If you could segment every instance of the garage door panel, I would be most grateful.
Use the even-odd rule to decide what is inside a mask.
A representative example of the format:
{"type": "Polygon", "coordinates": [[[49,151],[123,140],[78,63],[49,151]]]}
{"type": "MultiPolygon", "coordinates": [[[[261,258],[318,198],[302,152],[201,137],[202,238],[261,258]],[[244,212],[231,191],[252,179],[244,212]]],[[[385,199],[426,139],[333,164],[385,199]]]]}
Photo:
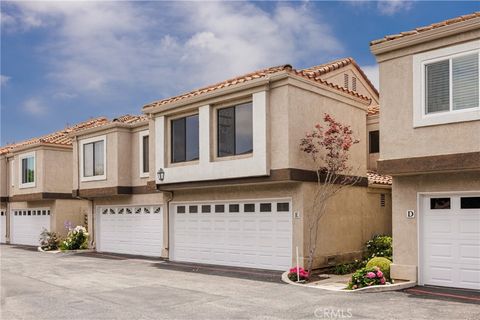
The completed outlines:
{"type": "Polygon", "coordinates": [[[151,256],[160,256],[163,246],[163,214],[160,207],[144,206],[133,206],[131,207],[119,207],[101,208],[97,209],[98,215],[97,246],[97,250],[101,252],[107,252],[151,256]]]}
{"type": "Polygon", "coordinates": [[[195,217],[187,214],[177,213],[176,208],[181,207],[189,208],[189,203],[172,206],[172,249],[171,256],[173,260],[215,264],[248,267],[284,270],[290,267],[291,263],[292,241],[291,235],[292,221],[290,212],[260,212],[261,207],[265,210],[271,210],[275,208],[275,203],[264,202],[263,208],[259,202],[255,203],[250,201],[245,203],[241,202],[218,204],[209,203],[196,205],[200,213],[195,217]],[[213,211],[218,210],[223,212],[208,212],[208,207],[213,211]],[[255,212],[244,212],[244,210],[253,211],[255,212]]]}
{"type": "Polygon", "coordinates": [[[46,208],[30,208],[21,210],[13,209],[10,214],[10,229],[11,237],[10,242],[13,244],[39,246],[40,242],[39,240],[41,232],[45,229],[50,231],[50,209],[46,208]]]}
{"type": "Polygon", "coordinates": [[[461,208],[460,195],[442,195],[442,198],[450,198],[450,209],[430,209],[430,197],[424,197],[421,225],[422,239],[422,261],[420,266],[422,279],[424,284],[475,289],[480,290],[480,210],[465,209],[461,208]]]}

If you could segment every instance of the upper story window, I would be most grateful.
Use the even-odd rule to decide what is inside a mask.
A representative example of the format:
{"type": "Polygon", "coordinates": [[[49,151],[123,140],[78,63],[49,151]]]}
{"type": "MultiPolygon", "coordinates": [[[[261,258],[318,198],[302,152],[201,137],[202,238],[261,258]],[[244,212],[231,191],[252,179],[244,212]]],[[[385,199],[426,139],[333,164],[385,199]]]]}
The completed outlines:
{"type": "Polygon", "coordinates": [[[480,73],[479,69],[480,53],[480,41],[471,42],[414,55],[413,63],[414,67],[414,125],[419,126],[476,120],[480,119],[480,106],[479,85],[480,73]]]}
{"type": "Polygon", "coordinates": [[[20,167],[19,165],[20,171],[20,188],[24,188],[33,187],[35,186],[35,153],[33,152],[31,153],[25,154],[20,156],[20,167]]]}
{"type": "Polygon", "coordinates": [[[80,151],[81,149],[81,165],[80,163],[82,181],[101,180],[106,178],[106,136],[101,136],[103,137],[98,137],[87,139],[81,142],[80,151]]]}
{"type": "Polygon", "coordinates": [[[140,177],[148,177],[149,173],[149,137],[148,130],[146,130],[139,133],[139,153],[140,157],[139,161],[140,171],[140,177]]]}
{"type": "Polygon", "coordinates": [[[217,153],[218,157],[232,156],[253,153],[253,129],[252,102],[242,104],[226,108],[218,109],[217,114],[217,136],[218,134],[217,153]]]}
{"type": "Polygon", "coordinates": [[[174,163],[198,160],[199,158],[199,116],[198,114],[171,120],[171,162],[174,163]]]}
{"type": "Polygon", "coordinates": [[[375,131],[370,131],[369,134],[369,153],[378,153],[380,148],[379,141],[379,131],[377,130],[375,131]]]}
{"type": "Polygon", "coordinates": [[[439,112],[450,112],[458,110],[475,108],[479,107],[479,53],[468,54],[450,58],[435,62],[425,64],[425,112],[428,114],[439,112]]]}

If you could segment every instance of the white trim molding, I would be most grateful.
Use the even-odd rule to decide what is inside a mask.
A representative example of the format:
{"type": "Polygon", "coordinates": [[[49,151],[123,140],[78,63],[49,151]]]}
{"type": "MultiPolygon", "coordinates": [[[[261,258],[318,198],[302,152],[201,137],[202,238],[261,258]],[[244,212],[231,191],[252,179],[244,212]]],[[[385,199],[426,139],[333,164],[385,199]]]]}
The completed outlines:
{"type": "Polygon", "coordinates": [[[155,148],[156,162],[155,173],[162,169],[165,173],[163,181],[160,181],[158,176],[156,176],[156,184],[212,180],[254,176],[264,176],[269,174],[269,167],[267,151],[268,131],[268,95],[266,91],[262,91],[252,94],[253,140],[253,153],[248,157],[234,157],[230,159],[216,159],[212,154],[212,145],[214,145],[215,134],[211,127],[214,122],[212,118],[214,113],[211,105],[207,105],[199,107],[199,160],[182,166],[169,166],[167,160],[170,157],[166,153],[169,148],[166,147],[168,134],[166,131],[168,127],[165,116],[155,118],[156,145],[155,148]]]}
{"type": "Polygon", "coordinates": [[[82,140],[80,140],[79,145],[79,159],[80,181],[83,182],[103,180],[106,180],[107,174],[107,155],[106,157],[107,149],[107,140],[106,135],[101,135],[103,136],[98,136],[82,140]],[[87,177],[84,176],[84,162],[83,145],[94,142],[98,142],[99,141],[103,141],[104,148],[103,153],[104,171],[103,175],[99,175],[95,176],[87,177]]]}
{"type": "MultiPolygon", "coordinates": [[[[149,130],[139,131],[138,147],[139,157],[139,174],[140,178],[145,178],[149,177],[149,171],[145,172],[143,170],[143,139],[145,136],[149,136],[149,130]]],[[[149,145],[150,143],[150,137],[149,139],[149,145]]],[[[149,151],[150,153],[150,149],[149,147],[149,151]]]]}
{"type": "Polygon", "coordinates": [[[18,178],[19,184],[19,189],[30,188],[32,188],[36,186],[37,177],[36,156],[36,152],[35,151],[31,152],[22,154],[19,155],[18,175],[19,179],[18,178]],[[31,157],[33,157],[34,177],[34,181],[32,182],[27,183],[23,183],[22,174],[22,160],[31,157]]]}
{"type": "MultiPolygon", "coordinates": [[[[480,63],[480,40],[476,40],[465,43],[413,55],[413,127],[419,127],[451,123],[480,120],[480,107],[460,110],[447,110],[449,111],[426,114],[425,101],[425,65],[433,62],[450,59],[468,54],[477,53],[479,56],[479,65],[480,63]]],[[[450,89],[450,102],[451,100],[452,92],[450,89]]]]}

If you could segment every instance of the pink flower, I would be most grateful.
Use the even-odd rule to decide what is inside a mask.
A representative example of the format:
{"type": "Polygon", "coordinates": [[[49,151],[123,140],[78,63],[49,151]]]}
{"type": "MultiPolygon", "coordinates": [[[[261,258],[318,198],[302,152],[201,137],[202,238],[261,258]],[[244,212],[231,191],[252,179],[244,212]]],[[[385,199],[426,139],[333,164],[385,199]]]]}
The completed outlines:
{"type": "Polygon", "coordinates": [[[367,278],[372,279],[376,277],[376,274],[372,272],[368,272],[367,274],[367,278]]]}
{"type": "Polygon", "coordinates": [[[378,278],[382,278],[383,276],[383,274],[381,270],[378,270],[377,272],[377,276],[378,278]]]}
{"type": "Polygon", "coordinates": [[[382,285],[385,284],[386,281],[385,278],[382,278],[380,281],[380,282],[382,285]]]}

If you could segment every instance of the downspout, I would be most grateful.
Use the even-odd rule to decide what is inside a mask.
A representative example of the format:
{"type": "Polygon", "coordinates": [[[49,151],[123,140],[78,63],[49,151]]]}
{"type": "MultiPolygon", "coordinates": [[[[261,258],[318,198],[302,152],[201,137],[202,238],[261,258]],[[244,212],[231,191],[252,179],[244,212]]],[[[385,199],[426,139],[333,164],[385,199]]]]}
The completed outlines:
{"type": "Polygon", "coordinates": [[[90,248],[95,248],[95,227],[94,200],[89,198],[84,198],[79,195],[80,193],[80,172],[79,168],[80,164],[79,151],[78,138],[76,135],[74,138],[75,141],[77,157],[76,162],[78,164],[76,169],[77,179],[77,190],[76,194],[73,198],[80,200],[85,200],[90,202],[91,206],[91,210],[90,214],[92,218],[91,219],[91,224],[90,241],[90,248]]]}
{"type": "MultiPolygon", "coordinates": [[[[164,195],[165,208],[166,220],[167,240],[165,245],[164,248],[167,254],[167,258],[170,258],[169,243],[170,245],[170,222],[169,224],[170,218],[170,209],[169,205],[172,200],[173,200],[174,196],[174,195],[173,191],[162,191],[163,197],[164,195]]],[[[157,189],[158,191],[158,186],[157,189]]]]}

